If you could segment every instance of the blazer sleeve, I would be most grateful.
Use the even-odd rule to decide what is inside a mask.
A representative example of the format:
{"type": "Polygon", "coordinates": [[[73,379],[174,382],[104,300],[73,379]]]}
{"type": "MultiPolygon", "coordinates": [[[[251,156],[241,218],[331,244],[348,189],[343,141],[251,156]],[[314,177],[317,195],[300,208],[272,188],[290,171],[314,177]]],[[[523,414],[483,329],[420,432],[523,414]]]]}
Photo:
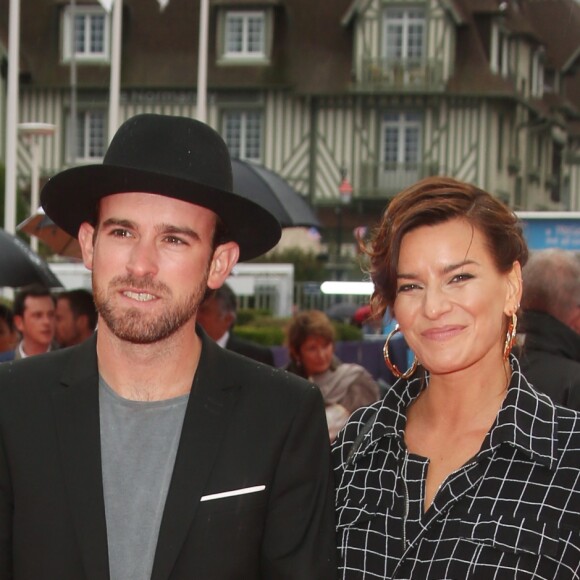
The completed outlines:
{"type": "Polygon", "coordinates": [[[292,423],[280,458],[271,493],[262,554],[262,577],[289,580],[328,580],[337,578],[334,503],[334,489],[331,470],[329,441],[322,397],[318,389],[314,387],[308,391],[292,423]]]}

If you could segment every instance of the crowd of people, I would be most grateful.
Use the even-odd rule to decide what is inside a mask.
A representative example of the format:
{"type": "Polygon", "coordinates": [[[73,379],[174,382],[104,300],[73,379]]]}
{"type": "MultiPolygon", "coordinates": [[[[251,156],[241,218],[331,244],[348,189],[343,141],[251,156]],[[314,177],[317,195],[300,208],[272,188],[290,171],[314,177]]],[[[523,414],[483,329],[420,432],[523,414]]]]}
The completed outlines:
{"type": "Polygon", "coordinates": [[[529,252],[518,218],[492,194],[448,177],[428,177],[400,192],[385,209],[370,239],[360,242],[375,286],[368,311],[369,321],[392,320],[382,352],[395,381],[383,390],[363,366],[337,359],[335,327],[322,311],[299,311],[288,325],[286,342],[291,361],[285,369],[275,368],[271,350],[236,337],[237,300],[226,281],[238,260],[250,260],[275,246],[281,226],[269,212],[233,191],[230,157],[222,138],[205,124],[187,118],[146,114],[130,118],[116,133],[101,164],[68,169],[47,181],[40,198],[47,215],[68,233],[78,237],[85,266],[92,271],[93,289],[52,294],[43,287],[24,288],[16,295],[12,309],[0,304],[0,347],[7,362],[0,364],[0,578],[23,580],[42,578],[136,580],[155,578],[342,580],[381,578],[497,578],[566,580],[580,577],[580,265],[578,254],[556,250],[529,252]],[[402,334],[414,357],[407,369],[393,359],[392,343],[402,334]]]}

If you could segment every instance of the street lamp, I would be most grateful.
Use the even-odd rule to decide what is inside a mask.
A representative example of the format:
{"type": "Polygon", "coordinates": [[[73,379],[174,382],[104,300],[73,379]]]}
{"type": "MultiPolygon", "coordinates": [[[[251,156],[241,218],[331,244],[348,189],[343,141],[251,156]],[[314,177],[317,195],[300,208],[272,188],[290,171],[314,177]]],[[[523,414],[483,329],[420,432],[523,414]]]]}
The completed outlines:
{"type": "MultiPolygon", "coordinates": [[[[39,206],[39,166],[40,162],[39,155],[39,138],[43,136],[50,136],[54,134],[56,128],[53,124],[37,122],[18,123],[18,129],[29,141],[32,160],[31,177],[31,196],[30,200],[31,212],[36,212],[39,206]]],[[[38,252],[38,240],[35,236],[31,236],[30,243],[31,250],[38,252]]]]}
{"type": "Polygon", "coordinates": [[[337,222],[337,253],[336,257],[337,267],[341,259],[342,234],[343,224],[342,216],[344,207],[347,207],[350,203],[352,198],[353,188],[347,177],[347,172],[346,167],[343,166],[340,171],[341,175],[341,182],[338,188],[340,200],[336,210],[338,219],[337,222]]]}

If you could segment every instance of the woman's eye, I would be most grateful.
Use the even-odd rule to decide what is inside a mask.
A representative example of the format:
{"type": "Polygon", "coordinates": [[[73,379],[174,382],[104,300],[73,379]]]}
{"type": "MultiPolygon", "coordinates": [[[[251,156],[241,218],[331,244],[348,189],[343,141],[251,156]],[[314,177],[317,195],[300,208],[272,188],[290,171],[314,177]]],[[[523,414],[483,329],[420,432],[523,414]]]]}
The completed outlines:
{"type": "Polygon", "coordinates": [[[452,279],[451,282],[461,282],[466,281],[473,278],[474,277],[470,274],[466,273],[456,274],[452,279]]]}
{"type": "Polygon", "coordinates": [[[398,287],[397,293],[404,293],[418,288],[420,287],[416,284],[404,284],[398,287]]]}

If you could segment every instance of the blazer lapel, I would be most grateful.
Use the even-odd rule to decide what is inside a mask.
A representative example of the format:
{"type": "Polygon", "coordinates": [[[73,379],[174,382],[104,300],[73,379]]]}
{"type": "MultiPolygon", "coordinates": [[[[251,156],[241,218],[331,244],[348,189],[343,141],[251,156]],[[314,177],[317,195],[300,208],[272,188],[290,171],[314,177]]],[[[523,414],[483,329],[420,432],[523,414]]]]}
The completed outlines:
{"type": "Polygon", "coordinates": [[[109,577],[109,567],[102,479],[98,390],[98,370],[96,352],[96,340],[94,336],[78,347],[63,375],[60,388],[53,395],[53,402],[65,481],[72,517],[78,536],[87,579],[94,580],[101,580],[109,577]]]}
{"type": "Polygon", "coordinates": [[[217,456],[222,438],[231,412],[237,399],[238,390],[223,369],[228,366],[223,359],[223,350],[200,333],[203,341],[201,357],[195,376],[185,417],[171,482],[162,519],[151,580],[167,580],[181,549],[197,509],[213,464],[217,456]]]}

